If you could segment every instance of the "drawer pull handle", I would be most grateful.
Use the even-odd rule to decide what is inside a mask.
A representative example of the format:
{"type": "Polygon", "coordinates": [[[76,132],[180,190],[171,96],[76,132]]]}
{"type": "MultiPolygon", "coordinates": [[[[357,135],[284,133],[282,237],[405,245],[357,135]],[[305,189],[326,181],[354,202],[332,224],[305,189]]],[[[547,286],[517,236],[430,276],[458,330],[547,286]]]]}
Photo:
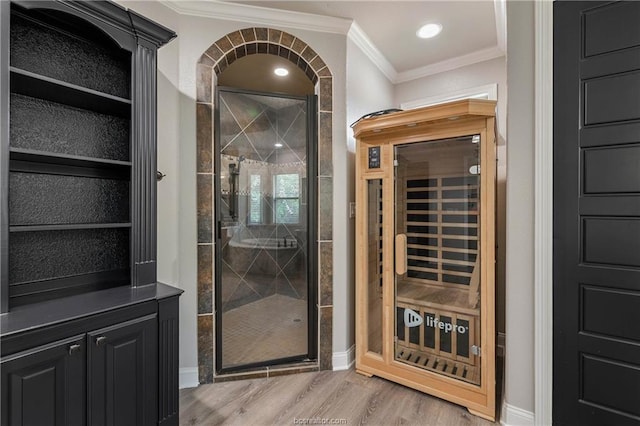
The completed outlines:
{"type": "Polygon", "coordinates": [[[96,346],[100,347],[101,346],[106,343],[107,337],[103,336],[100,336],[96,338],[96,346]]]}
{"type": "Polygon", "coordinates": [[[68,351],[69,355],[72,355],[80,351],[81,347],[81,345],[77,344],[72,344],[74,345],[70,345],[68,351]]]}

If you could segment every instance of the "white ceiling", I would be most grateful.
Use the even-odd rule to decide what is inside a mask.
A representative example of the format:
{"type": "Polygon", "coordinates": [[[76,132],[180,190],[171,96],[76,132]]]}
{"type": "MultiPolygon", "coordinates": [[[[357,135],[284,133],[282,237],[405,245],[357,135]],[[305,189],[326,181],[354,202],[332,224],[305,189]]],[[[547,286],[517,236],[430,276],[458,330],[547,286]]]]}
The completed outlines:
{"type": "Polygon", "coordinates": [[[416,69],[497,46],[495,9],[493,0],[476,1],[257,1],[225,0],[229,2],[336,17],[353,19],[398,73],[416,69]],[[442,34],[432,39],[419,39],[415,34],[420,25],[432,22],[439,23],[443,26],[442,34]]]}
{"type": "Polygon", "coordinates": [[[361,48],[393,83],[397,83],[495,58],[503,55],[505,48],[505,0],[391,1],[343,1],[339,0],[323,1],[302,0],[278,1],[210,0],[206,1],[160,0],[180,13],[277,24],[318,31],[345,33],[361,48]],[[421,25],[432,22],[440,23],[443,27],[441,34],[431,39],[420,39],[414,34],[421,25]]]}

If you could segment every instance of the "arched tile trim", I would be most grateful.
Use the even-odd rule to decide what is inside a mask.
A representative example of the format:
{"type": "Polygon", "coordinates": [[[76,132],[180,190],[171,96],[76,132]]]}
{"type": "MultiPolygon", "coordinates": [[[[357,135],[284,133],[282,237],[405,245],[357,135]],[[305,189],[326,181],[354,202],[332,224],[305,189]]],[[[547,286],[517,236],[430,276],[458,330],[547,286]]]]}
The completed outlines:
{"type": "Polygon", "coordinates": [[[201,57],[199,63],[213,66],[216,76],[236,60],[247,55],[259,53],[275,55],[287,59],[301,69],[313,83],[317,85],[319,78],[331,78],[332,74],[320,56],[309,46],[305,42],[286,32],[269,28],[246,28],[228,34],[215,42],[201,57]]]}
{"type": "MultiPolygon", "coordinates": [[[[252,27],[229,33],[212,44],[199,59],[197,66],[196,124],[197,128],[197,211],[198,265],[198,321],[198,359],[200,384],[229,379],[229,377],[214,378],[215,331],[214,302],[214,211],[213,194],[214,182],[213,157],[214,93],[218,74],[240,57],[261,53],[275,55],[285,58],[300,68],[315,85],[318,98],[318,143],[317,147],[318,227],[317,251],[319,256],[318,273],[318,365],[310,369],[328,370],[332,368],[333,250],[332,224],[333,214],[332,143],[332,74],[322,58],[305,42],[286,32],[270,28],[252,27]]],[[[265,369],[244,376],[249,377],[266,377],[269,373],[265,369]]],[[[309,371],[309,366],[301,369],[286,369],[279,373],[309,371]]],[[[275,369],[270,366],[269,371],[273,374],[275,369]]]]}

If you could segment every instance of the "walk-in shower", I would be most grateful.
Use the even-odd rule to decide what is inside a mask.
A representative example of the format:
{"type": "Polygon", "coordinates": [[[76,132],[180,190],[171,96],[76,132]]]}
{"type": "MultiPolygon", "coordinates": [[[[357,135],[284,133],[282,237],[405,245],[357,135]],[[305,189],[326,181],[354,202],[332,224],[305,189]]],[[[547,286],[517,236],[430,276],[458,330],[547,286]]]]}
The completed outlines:
{"type": "Polygon", "coordinates": [[[216,112],[216,198],[217,226],[215,299],[216,305],[216,366],[218,373],[223,373],[316,358],[315,249],[315,201],[314,139],[315,97],[299,97],[269,94],[219,87],[217,91],[216,112]]]}

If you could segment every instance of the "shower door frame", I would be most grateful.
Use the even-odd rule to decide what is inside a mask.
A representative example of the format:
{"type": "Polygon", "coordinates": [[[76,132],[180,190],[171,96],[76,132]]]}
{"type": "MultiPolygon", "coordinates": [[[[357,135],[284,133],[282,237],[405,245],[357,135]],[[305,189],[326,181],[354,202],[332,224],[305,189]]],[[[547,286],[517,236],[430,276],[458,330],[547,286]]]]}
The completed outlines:
{"type": "Polygon", "coordinates": [[[317,201],[317,146],[317,95],[297,96],[220,86],[215,86],[215,107],[213,112],[214,132],[214,178],[213,187],[215,204],[214,209],[215,242],[214,253],[215,277],[214,288],[215,336],[215,376],[260,369],[264,367],[309,361],[317,361],[318,341],[318,311],[317,307],[318,291],[317,226],[318,222],[317,201]],[[306,186],[302,189],[306,191],[307,227],[307,312],[307,354],[222,368],[222,302],[221,298],[222,282],[222,249],[221,245],[222,229],[222,209],[218,208],[222,203],[222,195],[220,177],[221,164],[220,127],[220,92],[275,97],[305,101],[307,110],[306,131],[307,138],[306,153],[306,186]]]}

